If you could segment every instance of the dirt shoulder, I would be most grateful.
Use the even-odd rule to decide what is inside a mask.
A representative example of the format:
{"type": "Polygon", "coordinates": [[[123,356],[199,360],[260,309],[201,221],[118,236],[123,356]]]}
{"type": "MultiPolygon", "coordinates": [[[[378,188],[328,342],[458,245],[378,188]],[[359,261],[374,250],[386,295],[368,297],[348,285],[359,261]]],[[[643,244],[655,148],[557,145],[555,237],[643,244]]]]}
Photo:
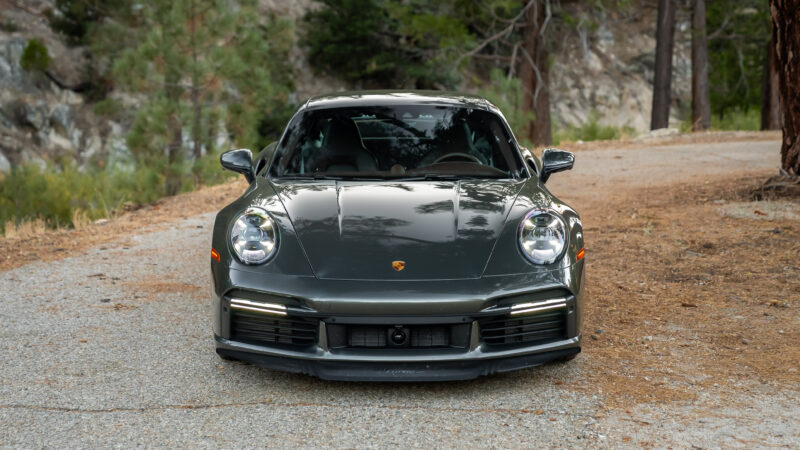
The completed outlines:
{"type": "MultiPolygon", "coordinates": [[[[796,363],[800,358],[800,302],[800,268],[796,260],[800,252],[800,221],[792,216],[766,213],[773,207],[800,214],[800,199],[765,202],[749,202],[749,190],[764,181],[763,175],[735,175],[718,179],[634,189],[607,201],[597,200],[581,209],[587,245],[588,301],[586,311],[584,352],[591,355],[589,375],[578,384],[588,392],[603,391],[609,408],[623,408],[631,404],[672,402],[678,400],[697,401],[703,393],[747,390],[759,385],[800,390],[800,371],[796,363]]],[[[731,404],[732,396],[720,396],[718,406],[731,404]]]]}
{"type": "Polygon", "coordinates": [[[607,149],[625,149],[662,146],[689,145],[712,144],[716,143],[735,142],[780,141],[782,136],[780,131],[706,131],[708,132],[687,133],[665,136],[642,137],[622,140],[604,140],[585,142],[568,142],[561,144],[557,147],[572,151],[607,149]]]}

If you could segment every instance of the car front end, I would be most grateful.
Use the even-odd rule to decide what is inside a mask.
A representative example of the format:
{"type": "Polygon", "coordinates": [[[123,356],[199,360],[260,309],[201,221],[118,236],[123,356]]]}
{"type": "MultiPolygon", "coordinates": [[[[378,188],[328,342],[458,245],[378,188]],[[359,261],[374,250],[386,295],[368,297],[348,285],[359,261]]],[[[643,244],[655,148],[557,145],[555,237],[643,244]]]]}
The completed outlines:
{"type": "Polygon", "coordinates": [[[565,358],[580,352],[580,320],[582,294],[578,288],[583,271],[580,262],[561,273],[488,277],[475,280],[416,282],[367,282],[327,281],[311,278],[288,280],[283,277],[267,279],[244,272],[230,272],[237,289],[229,290],[215,301],[217,353],[272,368],[307,374],[330,380],[418,381],[470,379],[478,376],[535,366],[552,360],[565,358]],[[268,293],[259,288],[266,280],[274,288],[268,293]],[[564,288],[568,279],[573,290],[564,288]],[[347,295],[329,295],[340,291],[347,295]],[[532,292],[531,285],[541,286],[532,292]]]}
{"type": "MultiPolygon", "coordinates": [[[[325,148],[346,141],[330,128],[337,118],[326,118],[319,143],[297,151],[319,153],[299,162],[309,167],[321,165],[327,172],[297,168],[284,161],[285,170],[277,161],[290,158],[293,141],[286,134],[260,174],[255,169],[247,192],[217,215],[213,236],[211,261],[215,345],[219,356],[332,380],[369,381],[416,381],[459,380],[540,365],[549,361],[569,359],[580,352],[584,265],[583,231],[578,214],[547,191],[536,172],[544,173],[546,164],[530,158],[508,137],[509,160],[501,163],[502,145],[493,147],[480,140],[481,127],[490,127],[483,116],[463,116],[471,153],[445,153],[415,172],[415,166],[396,156],[404,150],[392,147],[391,171],[380,151],[387,144],[376,136],[375,121],[387,128],[402,118],[404,129],[413,126],[415,145],[427,144],[423,123],[434,115],[403,108],[390,119],[336,103],[357,124],[358,144],[372,160],[346,157],[325,148]],[[400,174],[395,173],[399,161],[406,166],[400,174]],[[449,158],[470,159],[451,163],[449,158]]],[[[314,127],[302,122],[299,130],[314,127]]]]}

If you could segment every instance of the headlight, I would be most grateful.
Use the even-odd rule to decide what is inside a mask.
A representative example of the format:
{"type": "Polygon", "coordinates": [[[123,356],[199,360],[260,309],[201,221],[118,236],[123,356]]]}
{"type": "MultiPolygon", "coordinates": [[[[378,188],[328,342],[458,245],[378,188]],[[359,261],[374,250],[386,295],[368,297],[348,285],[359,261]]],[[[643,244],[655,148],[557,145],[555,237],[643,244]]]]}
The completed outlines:
{"type": "Polygon", "coordinates": [[[521,222],[519,234],[519,244],[523,254],[527,257],[530,262],[537,264],[550,264],[558,260],[566,246],[567,236],[567,228],[562,218],[553,211],[535,209],[529,212],[521,222]]]}
{"type": "Polygon", "coordinates": [[[232,247],[239,260],[245,264],[261,264],[265,262],[275,253],[278,242],[278,233],[274,222],[263,208],[250,207],[239,216],[231,229],[230,240],[232,247]]]}

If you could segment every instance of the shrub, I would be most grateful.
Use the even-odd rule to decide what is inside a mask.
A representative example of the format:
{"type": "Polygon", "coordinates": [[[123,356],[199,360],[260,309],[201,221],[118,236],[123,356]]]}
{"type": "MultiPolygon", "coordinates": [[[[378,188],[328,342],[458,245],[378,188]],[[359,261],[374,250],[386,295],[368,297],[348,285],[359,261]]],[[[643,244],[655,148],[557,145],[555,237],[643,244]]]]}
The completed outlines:
{"type": "Polygon", "coordinates": [[[597,111],[593,111],[590,115],[588,121],[579,126],[569,125],[558,130],[554,134],[554,144],[565,142],[608,140],[618,139],[635,134],[635,130],[631,127],[627,126],[620,127],[608,126],[603,126],[599,124],[600,115],[597,111]]]}
{"type": "MultiPolygon", "coordinates": [[[[80,171],[71,163],[66,163],[60,170],[49,166],[44,171],[38,165],[28,165],[14,168],[5,175],[0,174],[0,232],[14,235],[21,224],[42,223],[51,228],[64,227],[80,227],[91,221],[110,216],[125,206],[146,204],[163,197],[165,177],[162,167],[138,167],[131,171],[115,170],[94,170],[80,171]]],[[[196,162],[196,174],[182,178],[181,191],[189,191],[199,186],[220,183],[231,177],[219,166],[219,156],[215,154],[206,157],[196,162]]]]}
{"type": "Polygon", "coordinates": [[[20,64],[23,69],[29,71],[39,71],[43,72],[48,69],[51,59],[46,46],[40,39],[29,39],[20,59],[20,64]]]}
{"type": "Polygon", "coordinates": [[[760,108],[753,108],[743,109],[737,108],[735,109],[726,111],[724,115],[720,115],[716,114],[712,115],[711,130],[739,130],[756,131],[761,129],[761,115],[760,108]]]}
{"type": "Polygon", "coordinates": [[[10,33],[16,32],[20,29],[18,25],[12,20],[3,18],[0,17],[0,30],[10,33]]]}

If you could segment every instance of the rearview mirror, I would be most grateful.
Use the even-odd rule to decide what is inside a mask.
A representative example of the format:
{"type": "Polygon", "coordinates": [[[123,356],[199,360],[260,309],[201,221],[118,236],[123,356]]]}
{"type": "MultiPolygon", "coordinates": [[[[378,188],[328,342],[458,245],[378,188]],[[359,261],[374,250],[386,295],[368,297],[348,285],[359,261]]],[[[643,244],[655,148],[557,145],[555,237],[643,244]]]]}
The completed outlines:
{"type": "Polygon", "coordinates": [[[248,149],[236,149],[223,153],[220,157],[220,162],[223,168],[239,173],[243,174],[248,182],[248,183],[252,183],[255,178],[252,165],[252,152],[248,149]]]}
{"type": "Polygon", "coordinates": [[[551,174],[554,173],[566,170],[570,170],[574,164],[574,155],[573,153],[552,148],[548,148],[543,151],[542,156],[542,167],[540,175],[541,182],[544,183],[548,180],[551,174]]]}

